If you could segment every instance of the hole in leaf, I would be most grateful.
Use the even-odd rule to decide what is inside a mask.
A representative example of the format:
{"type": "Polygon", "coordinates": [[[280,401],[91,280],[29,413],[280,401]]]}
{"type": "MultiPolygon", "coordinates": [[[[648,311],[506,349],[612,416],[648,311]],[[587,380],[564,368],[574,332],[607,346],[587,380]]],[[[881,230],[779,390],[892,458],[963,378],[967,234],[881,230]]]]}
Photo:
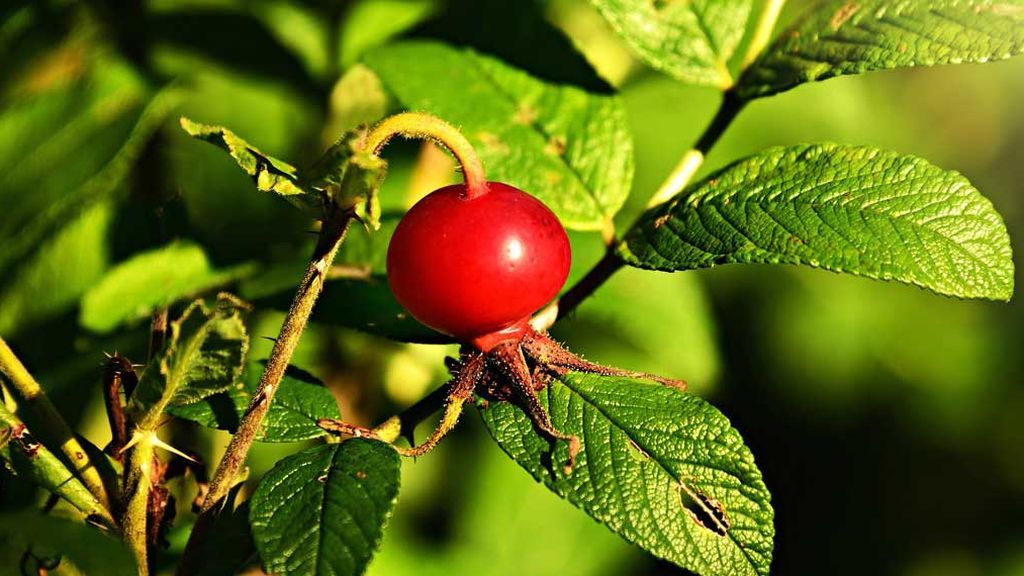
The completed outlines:
{"type": "Polygon", "coordinates": [[[725,508],[721,502],[682,482],[681,481],[679,493],[681,505],[687,514],[695,523],[719,536],[725,536],[731,525],[726,514],[725,508]]]}

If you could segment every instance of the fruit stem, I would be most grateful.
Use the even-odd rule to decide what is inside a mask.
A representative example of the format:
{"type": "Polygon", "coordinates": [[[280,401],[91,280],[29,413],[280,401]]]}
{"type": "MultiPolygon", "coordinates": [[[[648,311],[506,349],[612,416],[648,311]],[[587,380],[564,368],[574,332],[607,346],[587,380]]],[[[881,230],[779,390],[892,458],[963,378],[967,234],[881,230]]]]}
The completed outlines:
{"type": "Polygon", "coordinates": [[[461,166],[467,190],[466,197],[470,200],[486,193],[488,188],[484,168],[472,145],[455,127],[441,119],[428,114],[416,112],[404,112],[386,118],[371,128],[366,136],[365,147],[375,155],[379,155],[380,151],[394,136],[398,135],[408,138],[425,139],[433,141],[445,148],[454,156],[461,166]]]}

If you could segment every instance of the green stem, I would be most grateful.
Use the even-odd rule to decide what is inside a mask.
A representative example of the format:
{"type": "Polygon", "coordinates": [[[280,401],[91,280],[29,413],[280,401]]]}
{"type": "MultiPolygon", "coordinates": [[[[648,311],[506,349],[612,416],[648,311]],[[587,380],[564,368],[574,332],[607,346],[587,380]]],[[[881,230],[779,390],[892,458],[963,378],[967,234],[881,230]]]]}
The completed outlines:
{"type": "MultiPolygon", "coordinates": [[[[723,98],[717,111],[710,123],[693,148],[684,153],[680,161],[649,201],[648,208],[653,208],[673,198],[686,188],[703,163],[705,156],[718,141],[745,106],[732,89],[723,93],[723,98]]],[[[615,254],[615,242],[610,242],[603,257],[579,280],[557,300],[538,312],[531,323],[534,329],[541,331],[549,329],[554,323],[572,313],[584,300],[588,298],[616,272],[626,264],[615,254]]]]}
{"type": "Polygon", "coordinates": [[[763,6],[746,52],[741,62],[741,69],[746,70],[760,55],[768,44],[770,40],[782,9],[785,4],[785,0],[766,0],[763,6]]]}
{"type": "Polygon", "coordinates": [[[366,136],[365,147],[377,156],[385,144],[396,135],[412,138],[429,139],[441,145],[452,153],[461,166],[467,189],[467,198],[474,198],[487,192],[487,183],[483,165],[469,141],[454,127],[441,119],[427,114],[414,112],[405,112],[388,117],[374,126],[366,136]]]}
{"type": "Polygon", "coordinates": [[[0,456],[10,461],[16,470],[30,478],[37,484],[64,499],[88,517],[99,518],[107,527],[114,528],[115,523],[109,512],[55,454],[34,439],[30,431],[18,417],[0,401],[0,456]]]}
{"type": "Polygon", "coordinates": [[[143,435],[136,439],[126,456],[126,474],[124,488],[125,511],[122,522],[122,530],[123,538],[135,556],[139,576],[149,576],[148,535],[148,506],[152,482],[155,451],[152,437],[155,433],[140,433],[143,435]]]}
{"type": "Polygon", "coordinates": [[[316,248],[281,328],[252,399],[216,470],[200,508],[200,512],[185,549],[179,573],[188,575],[194,568],[204,535],[234,483],[268,411],[283,376],[322,289],[335,256],[343,240],[353,216],[353,212],[330,208],[327,217],[323,223],[316,248]]]}
{"type": "Polygon", "coordinates": [[[10,382],[12,388],[37,415],[39,423],[48,439],[58,445],[76,474],[96,499],[106,510],[110,511],[110,500],[99,472],[69,426],[46,395],[39,384],[30,374],[5,341],[0,337],[0,371],[10,382]]]}

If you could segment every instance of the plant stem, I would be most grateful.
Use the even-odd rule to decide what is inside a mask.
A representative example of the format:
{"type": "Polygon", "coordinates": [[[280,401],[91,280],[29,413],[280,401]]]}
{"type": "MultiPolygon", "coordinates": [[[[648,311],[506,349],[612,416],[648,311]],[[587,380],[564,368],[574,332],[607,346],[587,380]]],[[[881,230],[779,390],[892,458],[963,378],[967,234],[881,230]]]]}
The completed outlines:
{"type": "Polygon", "coordinates": [[[323,224],[318,243],[283,324],[252,400],[213,477],[206,497],[200,509],[204,512],[212,510],[227,493],[244,461],[271,403],[317,300],[323,288],[327,273],[345,235],[352,217],[351,213],[332,214],[323,224]]]}
{"type": "Polygon", "coordinates": [[[746,70],[760,55],[769,42],[782,9],[786,0],[766,0],[763,6],[755,27],[753,35],[741,63],[741,69],[746,70]]]}
{"type": "MultiPolygon", "coordinates": [[[[722,101],[713,119],[692,149],[685,152],[676,166],[652,197],[647,205],[649,209],[663,204],[683,191],[701,167],[707,154],[746,105],[746,101],[741,99],[733,86],[724,91],[722,101]]],[[[570,313],[625,264],[614,255],[614,243],[606,242],[608,248],[604,257],[580,280],[569,289],[562,298],[550,304],[539,312],[532,321],[534,328],[541,331],[548,329],[556,321],[570,313]]],[[[786,0],[766,0],[758,17],[752,37],[741,63],[743,73],[758,58],[770,41],[786,0]]]]}
{"type": "Polygon", "coordinates": [[[17,471],[26,475],[39,485],[65,500],[87,516],[98,518],[108,527],[115,528],[116,524],[110,513],[60,459],[42,444],[38,443],[23,422],[0,401],[0,432],[3,436],[0,445],[0,455],[10,458],[17,471]]]}
{"type": "Polygon", "coordinates": [[[125,510],[122,525],[123,538],[135,556],[139,576],[149,576],[148,539],[147,523],[148,519],[148,505],[152,483],[155,449],[151,437],[156,433],[149,432],[142,435],[129,450],[126,459],[126,473],[124,491],[125,510]]]}
{"type": "MultiPolygon", "coordinates": [[[[684,153],[680,161],[649,201],[648,208],[653,208],[668,201],[684,190],[702,165],[706,155],[721,137],[745,106],[745,102],[739,99],[733,89],[723,93],[723,98],[715,115],[692,149],[684,153]]],[[[603,257],[559,299],[553,302],[537,313],[531,322],[533,328],[539,331],[546,331],[558,320],[570,314],[625,264],[615,253],[615,242],[607,243],[607,248],[603,257]]]]}
{"type": "Polygon", "coordinates": [[[263,372],[256,391],[214,474],[206,496],[200,506],[200,513],[187,544],[179,573],[188,575],[197,561],[196,557],[205,531],[210,526],[220,505],[229,492],[267,413],[278,387],[322,289],[331,265],[354,215],[351,211],[344,211],[331,207],[322,226],[317,245],[285,319],[263,372]]]}
{"type": "Polygon", "coordinates": [[[366,136],[365,146],[372,154],[377,155],[386,143],[397,134],[409,138],[419,138],[432,140],[450,151],[461,165],[467,189],[467,198],[472,199],[487,192],[487,184],[483,165],[469,141],[454,127],[439,118],[427,114],[414,112],[404,112],[386,118],[374,126],[366,136]]]}
{"type": "Polygon", "coordinates": [[[7,377],[13,389],[38,416],[39,423],[48,439],[59,445],[75,473],[104,509],[110,511],[110,501],[97,467],[93,463],[71,429],[44,392],[38,382],[34,379],[4,340],[0,337],[0,372],[7,377]]]}

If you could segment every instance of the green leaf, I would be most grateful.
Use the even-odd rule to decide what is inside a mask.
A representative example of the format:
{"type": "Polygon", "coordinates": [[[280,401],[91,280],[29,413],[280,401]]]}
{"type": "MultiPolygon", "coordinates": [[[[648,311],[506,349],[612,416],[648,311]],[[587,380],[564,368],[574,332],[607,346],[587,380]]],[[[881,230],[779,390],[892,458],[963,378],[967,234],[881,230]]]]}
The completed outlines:
{"type": "Polygon", "coordinates": [[[646,63],[684,82],[699,85],[729,88],[734,82],[727,63],[742,38],[751,9],[752,0],[697,0],[687,1],[657,0],[591,0],[612,27],[646,63]]]}
{"type": "Polygon", "coordinates": [[[384,443],[362,439],[352,439],[342,443],[317,446],[281,460],[261,481],[251,500],[250,521],[256,545],[267,572],[289,576],[331,574],[342,576],[362,574],[380,542],[383,530],[397,498],[400,478],[400,461],[396,450],[384,443]]]}
{"type": "Polygon", "coordinates": [[[568,228],[598,230],[619,210],[629,193],[633,171],[633,148],[624,112],[619,97],[589,94],[575,87],[548,84],[490,57],[432,42],[409,42],[378,49],[364,59],[406,108],[432,113],[458,126],[476,149],[484,163],[490,180],[506,182],[530,192],[550,207],[568,228]]]}
{"type": "Polygon", "coordinates": [[[182,116],[180,120],[181,126],[190,136],[208,142],[226,150],[241,168],[252,177],[259,191],[276,193],[300,208],[317,208],[321,205],[318,195],[304,189],[300,183],[296,169],[288,163],[265,154],[242,139],[226,128],[198,123],[182,116]]]}
{"type": "Polygon", "coordinates": [[[221,270],[214,269],[202,248],[196,244],[178,241],[157,249],[138,254],[114,267],[83,296],[79,320],[83,326],[95,332],[106,333],[127,322],[147,317],[155,310],[226,284],[244,275],[251,270],[251,266],[243,265],[221,270]]]}
{"type": "Polygon", "coordinates": [[[437,13],[442,3],[438,0],[365,0],[352,3],[341,26],[338,50],[341,63],[346,69],[354,65],[365,52],[414,27],[437,13]]]}
{"type": "Polygon", "coordinates": [[[774,531],[770,497],[749,450],[724,416],[700,398],[672,388],[618,378],[571,374],[550,383],[539,396],[555,427],[580,438],[583,446],[569,475],[561,469],[569,456],[566,442],[552,443],[537,435],[529,418],[518,408],[506,402],[494,402],[480,411],[487,427],[502,449],[539,481],[630,542],[659,557],[702,575],[766,575],[770,566],[774,531]]]}
{"type": "Polygon", "coordinates": [[[150,431],[157,424],[166,408],[197,402],[214,394],[226,391],[238,382],[242,372],[249,342],[242,316],[243,310],[233,297],[221,296],[213,310],[207,309],[203,301],[196,301],[176,320],[170,323],[167,342],[159,354],[144,372],[129,404],[141,429],[150,431]]]}
{"type": "Polygon", "coordinates": [[[72,86],[45,93],[27,101],[19,103],[0,113],[0,205],[5,207],[0,213],[0,271],[4,271],[44,243],[93,202],[111,197],[121,188],[150,137],[180,100],[181,91],[172,86],[152,95],[144,91],[137,76],[124,62],[101,60],[95,63],[96,70],[72,86]]]}
{"type": "Polygon", "coordinates": [[[750,99],[782,92],[803,83],[877,70],[967,62],[985,62],[1004,59],[1024,52],[1024,0],[827,0],[816,7],[790,29],[783,32],[741,79],[738,91],[742,98],[750,99]]]}
{"type": "MultiPolygon", "coordinates": [[[[35,555],[46,558],[61,557],[63,563],[73,564],[82,574],[112,576],[134,576],[137,572],[133,558],[127,547],[120,541],[86,525],[61,518],[33,512],[0,515],[0,565],[6,569],[5,574],[17,574],[22,555],[30,548],[35,555]]],[[[58,570],[62,575],[66,570],[58,570]]]]}
{"type": "MultiPolygon", "coordinates": [[[[256,441],[271,442],[293,442],[318,438],[326,435],[325,431],[316,424],[319,418],[341,419],[341,415],[334,397],[321,381],[307,372],[289,365],[256,437],[256,441]]],[[[262,372],[262,363],[247,365],[243,378],[243,384],[206,398],[199,402],[170,408],[168,412],[172,415],[194,421],[208,427],[235,432],[257,388],[262,372]]]]}
{"type": "Polygon", "coordinates": [[[618,252],[631,266],[668,271],[702,268],[727,263],[777,263],[800,264],[879,279],[905,282],[951,296],[1008,300],[1013,292],[1013,265],[1007,229],[993,207],[962,175],[936,167],[920,159],[866,147],[819,144],[770,149],[727,167],[669,203],[648,213],[626,236],[618,252]]]}
{"type": "Polygon", "coordinates": [[[345,72],[331,92],[330,103],[329,125],[325,129],[325,133],[330,135],[343,134],[364,125],[372,124],[385,116],[387,109],[387,98],[380,80],[374,72],[362,64],[356,64],[345,72]]]}
{"type": "Polygon", "coordinates": [[[110,262],[108,236],[114,209],[110,202],[99,202],[68,223],[42,245],[31,259],[18,269],[11,281],[0,291],[0,334],[11,335],[21,328],[52,317],[66,311],[75,305],[83,294],[101,279],[110,262]]]}

